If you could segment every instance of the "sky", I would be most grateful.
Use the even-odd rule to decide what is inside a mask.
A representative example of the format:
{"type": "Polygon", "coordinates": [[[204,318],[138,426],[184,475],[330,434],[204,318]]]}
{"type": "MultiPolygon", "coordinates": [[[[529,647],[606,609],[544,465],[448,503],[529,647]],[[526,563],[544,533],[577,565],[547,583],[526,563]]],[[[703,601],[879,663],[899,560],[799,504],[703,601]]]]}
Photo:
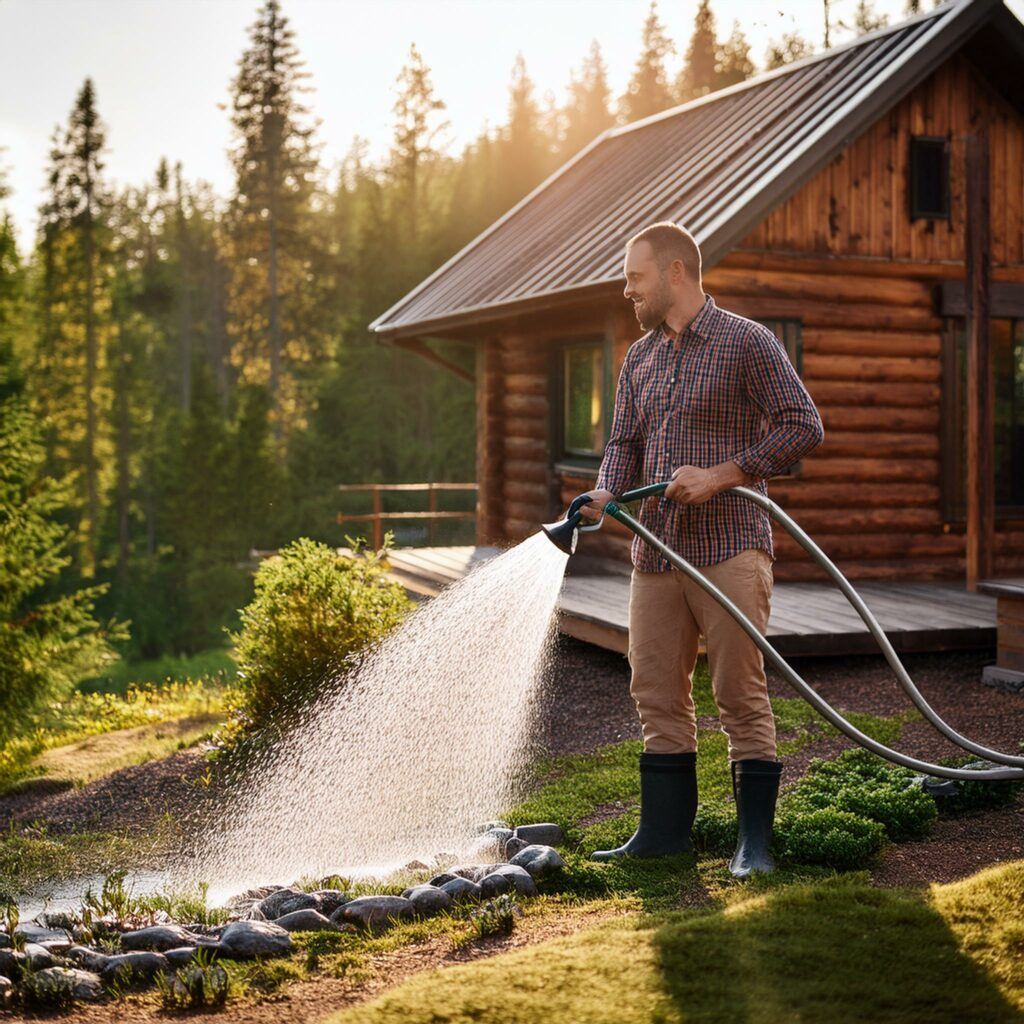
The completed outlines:
{"type": "MultiPolygon", "coordinates": [[[[50,136],[56,123],[64,126],[85,77],[93,77],[100,114],[108,130],[105,174],[115,186],[151,181],[161,157],[182,162],[186,180],[205,179],[221,197],[230,193],[232,177],[226,153],[230,142],[229,87],[260,0],[0,0],[0,159],[12,192],[7,200],[24,254],[34,239],[37,208],[42,201],[50,136]]],[[[455,155],[487,125],[504,123],[512,66],[521,51],[541,102],[549,91],[562,103],[572,70],[579,67],[595,38],[602,48],[614,97],[624,91],[639,52],[641,30],[650,0],[281,0],[315,91],[304,97],[320,123],[321,158],[329,169],[338,166],[357,134],[368,140],[371,158],[383,157],[390,143],[396,79],[414,42],[431,70],[435,92],[446,104],[448,152],[455,155]]],[[[721,38],[729,34],[734,19],[739,19],[760,66],[769,40],[796,29],[820,47],[822,34],[821,0],[711,0],[721,38]]],[[[674,76],[690,36],[698,0],[658,0],[658,14],[678,49],[666,64],[674,76]]],[[[899,21],[903,0],[876,0],[875,9],[899,21]]],[[[856,0],[833,0],[838,18],[851,15],[856,0]]],[[[1008,0],[1007,5],[1024,21],[1024,0],[1008,0]]]]}

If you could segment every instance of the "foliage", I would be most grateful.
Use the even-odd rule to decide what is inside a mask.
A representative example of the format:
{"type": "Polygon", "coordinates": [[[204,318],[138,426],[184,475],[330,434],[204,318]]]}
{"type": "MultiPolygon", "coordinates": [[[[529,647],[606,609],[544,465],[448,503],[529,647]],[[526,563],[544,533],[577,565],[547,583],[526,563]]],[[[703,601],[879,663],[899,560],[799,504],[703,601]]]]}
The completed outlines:
{"type": "Polygon", "coordinates": [[[242,629],[231,637],[237,651],[241,705],[238,715],[249,729],[279,722],[310,696],[351,667],[367,649],[397,625],[412,605],[400,585],[385,578],[384,552],[368,553],[357,544],[350,556],[303,537],[264,562],[256,573],[254,600],[241,611],[242,629]]]}
{"type": "Polygon", "coordinates": [[[172,683],[202,682],[207,687],[224,687],[235,682],[237,675],[237,664],[228,649],[214,648],[188,656],[166,656],[135,662],[121,661],[109,667],[103,674],[80,680],[76,688],[83,693],[104,693],[125,695],[128,690],[172,683]]]}
{"type": "MultiPolygon", "coordinates": [[[[955,784],[955,793],[941,797],[939,803],[939,812],[956,814],[973,812],[1006,806],[1013,802],[1024,787],[1024,780],[997,780],[993,781],[973,780],[957,780],[955,784]]],[[[962,757],[946,758],[939,763],[947,766],[969,768],[973,770],[991,766],[988,762],[971,760],[962,757]]]]}
{"type": "Polygon", "coordinates": [[[909,770],[888,763],[866,750],[859,748],[845,752],[834,760],[814,759],[806,775],[786,797],[786,806],[792,812],[806,812],[830,809],[848,812],[881,824],[889,838],[896,841],[923,837],[929,832],[937,816],[935,801],[912,782],[914,776],[909,770]]]}
{"type": "Polygon", "coordinates": [[[780,857],[796,864],[822,865],[841,870],[851,870],[863,868],[879,853],[885,840],[885,827],[880,823],[850,812],[833,808],[815,810],[793,810],[780,814],[776,825],[773,844],[780,857]]]}
{"type": "Polygon", "coordinates": [[[516,917],[521,916],[522,911],[514,894],[504,893],[474,909],[470,915],[470,921],[475,932],[481,938],[512,935],[516,917]]]}
{"type": "Polygon", "coordinates": [[[214,961],[209,951],[197,950],[193,962],[175,970],[170,976],[160,975],[157,980],[163,1006],[168,1009],[187,1010],[222,1006],[227,1000],[229,988],[229,977],[224,967],[214,961]]]}
{"type": "MultiPolygon", "coordinates": [[[[91,586],[48,600],[42,596],[71,562],[64,552],[69,533],[57,518],[68,500],[67,484],[48,478],[44,468],[45,457],[40,428],[24,396],[14,393],[0,401],[0,704],[5,709],[0,719],[0,743],[15,737],[47,702],[65,697],[83,673],[96,670],[116,659],[111,643],[125,637],[125,625],[112,619],[104,626],[94,617],[94,603],[107,587],[91,586]]],[[[11,364],[10,353],[0,352],[0,378],[5,378],[11,364]]]]}

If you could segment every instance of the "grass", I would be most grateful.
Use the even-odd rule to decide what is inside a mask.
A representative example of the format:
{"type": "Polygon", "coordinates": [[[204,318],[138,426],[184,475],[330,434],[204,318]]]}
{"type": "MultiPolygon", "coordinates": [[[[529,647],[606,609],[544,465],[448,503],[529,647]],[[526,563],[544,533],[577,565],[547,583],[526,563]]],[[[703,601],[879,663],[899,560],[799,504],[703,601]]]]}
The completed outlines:
{"type": "Polygon", "coordinates": [[[203,679],[223,686],[233,684],[237,676],[237,665],[229,650],[219,648],[200,652],[190,656],[166,656],[156,659],[132,662],[121,661],[114,664],[101,675],[80,681],[77,688],[84,693],[107,693],[124,696],[130,688],[152,683],[182,682],[203,679]]]}
{"type": "Polygon", "coordinates": [[[712,911],[677,911],[616,921],[487,960],[417,976],[371,1003],[331,1017],[334,1024],[361,1024],[465,1022],[503,1024],[511,1020],[637,1024],[684,1022],[873,1021],[985,1022],[1020,1021],[1024,1010],[1024,961],[1021,957],[1024,860],[990,868],[962,882],[916,891],[876,890],[863,873],[781,884],[777,879],[767,891],[740,890],[712,911]]]}

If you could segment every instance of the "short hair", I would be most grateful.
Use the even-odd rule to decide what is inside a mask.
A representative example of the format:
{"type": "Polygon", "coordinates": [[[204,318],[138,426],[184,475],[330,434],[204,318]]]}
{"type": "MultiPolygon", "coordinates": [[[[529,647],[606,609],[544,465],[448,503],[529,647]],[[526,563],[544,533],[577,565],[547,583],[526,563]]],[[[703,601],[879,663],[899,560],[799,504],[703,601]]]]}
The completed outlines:
{"type": "Polygon", "coordinates": [[[701,280],[701,253],[697,242],[690,232],[678,224],[668,221],[651,224],[630,238],[626,245],[627,252],[637,242],[645,241],[651,246],[654,258],[663,273],[674,260],[678,259],[682,261],[687,275],[699,284],[701,280]]]}

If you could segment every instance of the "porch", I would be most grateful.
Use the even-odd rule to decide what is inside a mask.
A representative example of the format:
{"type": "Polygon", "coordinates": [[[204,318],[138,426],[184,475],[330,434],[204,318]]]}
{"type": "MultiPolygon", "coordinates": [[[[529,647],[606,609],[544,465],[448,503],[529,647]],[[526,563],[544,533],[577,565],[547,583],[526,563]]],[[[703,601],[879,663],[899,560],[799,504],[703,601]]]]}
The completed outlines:
{"type": "MultiPolygon", "coordinates": [[[[854,583],[898,652],[919,652],[996,647],[996,598],[990,595],[966,592],[958,583],[873,580],[854,583]]],[[[774,648],[787,657],[877,653],[878,647],[862,621],[840,592],[828,582],[776,582],[774,590],[773,607],[767,635],[774,648]]],[[[629,567],[609,560],[579,561],[576,555],[559,597],[559,628],[564,634],[625,654],[628,643],[629,567]]],[[[467,573],[471,567],[500,553],[496,547],[472,546],[399,548],[390,552],[390,574],[416,598],[429,598],[467,573]]]]}

